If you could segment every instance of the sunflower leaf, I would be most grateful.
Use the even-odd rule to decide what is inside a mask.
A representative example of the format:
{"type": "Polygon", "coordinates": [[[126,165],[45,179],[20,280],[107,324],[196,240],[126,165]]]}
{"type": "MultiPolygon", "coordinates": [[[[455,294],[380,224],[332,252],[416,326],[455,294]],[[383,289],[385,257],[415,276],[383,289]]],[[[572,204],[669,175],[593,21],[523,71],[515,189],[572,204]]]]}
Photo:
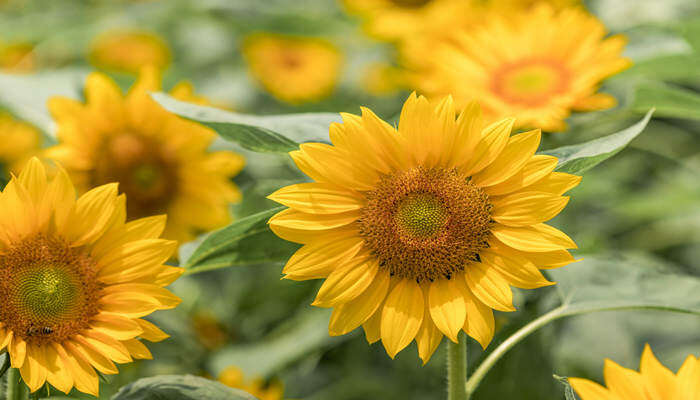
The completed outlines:
{"type": "Polygon", "coordinates": [[[540,153],[559,157],[559,163],[557,167],[557,171],[575,174],[580,174],[592,168],[600,163],[616,154],[623,149],[637,136],[643,131],[655,110],[652,109],[648,111],[643,119],[635,124],[619,132],[600,138],[579,144],[560,147],[552,150],[548,150],[540,153]]]}
{"type": "Polygon", "coordinates": [[[239,219],[228,226],[213,232],[204,238],[188,257],[186,253],[191,250],[186,247],[181,253],[181,263],[187,270],[186,274],[191,274],[235,266],[271,262],[281,262],[287,259],[298,246],[294,244],[283,240],[274,235],[267,226],[267,220],[285,207],[276,207],[239,219]]]}
{"type": "Polygon", "coordinates": [[[164,375],[140,379],[121,388],[111,400],[158,400],[167,399],[190,400],[256,400],[256,398],[246,392],[228,387],[220,383],[203,378],[190,375],[164,375]]]}
{"type": "Polygon", "coordinates": [[[657,110],[657,116],[674,118],[678,118],[700,120],[700,95],[693,91],[676,86],[669,85],[657,82],[652,83],[650,82],[639,85],[636,89],[632,108],[637,111],[644,110],[654,106],[657,110]]]}
{"type": "Polygon", "coordinates": [[[258,116],[235,113],[211,107],[202,106],[176,100],[164,93],[153,93],[152,97],[167,110],[187,119],[198,122],[213,129],[225,140],[236,143],[246,149],[257,152],[276,153],[285,153],[297,149],[300,142],[311,141],[328,141],[329,124],[340,121],[339,113],[309,113],[282,115],[258,116]]]}
{"type": "Polygon", "coordinates": [[[575,394],[573,389],[570,384],[567,377],[557,376],[559,375],[553,375],[553,378],[560,382],[565,388],[565,400],[577,400],[577,398],[575,394]]]}
{"type": "Polygon", "coordinates": [[[597,312],[636,310],[661,311],[700,316],[700,298],[696,295],[700,290],[700,278],[684,275],[676,274],[665,265],[642,263],[638,258],[615,255],[589,256],[583,261],[565,267],[546,271],[553,281],[557,282],[555,295],[550,299],[554,302],[561,301],[561,305],[546,313],[524,326],[506,339],[488,355],[471,376],[467,384],[468,393],[473,393],[483,378],[496,362],[513,347],[534,332],[558,319],[597,312]]]}

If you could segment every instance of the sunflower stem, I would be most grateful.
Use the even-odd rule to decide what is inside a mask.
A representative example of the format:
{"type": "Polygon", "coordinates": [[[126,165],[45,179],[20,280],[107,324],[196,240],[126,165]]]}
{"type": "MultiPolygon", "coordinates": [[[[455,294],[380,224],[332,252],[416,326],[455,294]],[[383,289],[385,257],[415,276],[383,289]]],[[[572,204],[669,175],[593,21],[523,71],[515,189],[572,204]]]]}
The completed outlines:
{"type": "Polygon", "coordinates": [[[448,400],[468,400],[465,383],[467,378],[467,342],[466,335],[461,331],[458,336],[458,344],[448,340],[447,357],[448,398],[448,400]]]}
{"type": "Polygon", "coordinates": [[[26,386],[21,380],[19,370],[15,368],[10,368],[7,374],[7,383],[6,400],[27,400],[28,396],[28,391],[26,386]]]}

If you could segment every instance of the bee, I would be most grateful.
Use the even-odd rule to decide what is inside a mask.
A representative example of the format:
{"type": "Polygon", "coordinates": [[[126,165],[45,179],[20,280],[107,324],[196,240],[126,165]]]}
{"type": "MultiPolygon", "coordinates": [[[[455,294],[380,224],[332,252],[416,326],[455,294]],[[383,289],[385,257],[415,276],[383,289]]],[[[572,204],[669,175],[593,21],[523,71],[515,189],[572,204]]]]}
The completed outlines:
{"type": "Polygon", "coordinates": [[[26,335],[29,337],[40,335],[49,335],[53,333],[54,332],[53,328],[45,326],[46,327],[39,328],[34,326],[30,326],[26,331],[26,335]]]}

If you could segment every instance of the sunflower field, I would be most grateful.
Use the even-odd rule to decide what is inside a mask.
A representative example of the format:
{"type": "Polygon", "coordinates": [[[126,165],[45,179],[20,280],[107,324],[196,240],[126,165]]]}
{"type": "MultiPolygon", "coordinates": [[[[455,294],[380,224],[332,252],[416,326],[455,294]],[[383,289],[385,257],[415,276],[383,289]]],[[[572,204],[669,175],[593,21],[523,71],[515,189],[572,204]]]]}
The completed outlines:
{"type": "Polygon", "coordinates": [[[700,400],[700,1],[691,0],[0,0],[0,400],[73,399],[150,400],[700,400]]]}

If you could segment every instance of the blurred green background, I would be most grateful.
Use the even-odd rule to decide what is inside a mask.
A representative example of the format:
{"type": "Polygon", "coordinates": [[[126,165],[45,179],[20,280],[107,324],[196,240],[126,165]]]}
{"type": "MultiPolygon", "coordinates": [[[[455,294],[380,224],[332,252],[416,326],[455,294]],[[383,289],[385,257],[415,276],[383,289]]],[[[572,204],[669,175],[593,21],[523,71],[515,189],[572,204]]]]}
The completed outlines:
{"type": "MultiPolygon", "coordinates": [[[[155,33],[167,43],[173,58],[164,78],[166,89],[183,79],[191,81],[199,94],[242,113],[271,114],[318,111],[358,113],[360,104],[393,122],[409,91],[396,88],[380,95],[370,83],[373,64],[395,64],[395,48],[365,36],[357,18],[346,14],[335,0],[170,0],[154,1],[0,0],[0,44],[25,43],[33,48],[33,72],[0,74],[0,108],[37,126],[51,144],[52,127],[44,102],[53,94],[80,96],[83,79],[92,68],[87,58],[94,36],[111,29],[138,29],[155,33]],[[262,31],[321,37],[337,45],[344,57],[338,85],[329,98],[293,106],[274,99],[251,77],[241,52],[242,39],[249,33],[262,31]]],[[[586,174],[581,185],[572,191],[569,206],[555,221],[578,242],[585,266],[597,272],[590,280],[605,283],[607,267],[629,264],[643,270],[700,278],[700,81],[700,4],[695,0],[597,0],[585,4],[613,32],[626,34],[630,39],[625,53],[636,65],[606,82],[604,88],[621,100],[617,109],[571,116],[568,132],[545,135],[543,149],[578,143],[618,131],[636,121],[653,105],[657,114],[643,133],[623,152],[586,174]]],[[[156,323],[173,337],[151,346],[155,360],[120,366],[121,373],[102,386],[102,398],[109,398],[121,386],[137,378],[159,374],[196,374],[216,378],[223,369],[234,364],[247,374],[285,383],[285,398],[314,400],[405,399],[438,399],[444,397],[445,349],[439,349],[427,365],[421,366],[413,344],[392,362],[379,344],[368,346],[361,331],[332,339],[327,334],[328,311],[309,307],[320,282],[280,281],[282,262],[241,266],[185,277],[174,283],[173,291],[185,301],[175,310],[155,314],[156,323]]],[[[563,399],[563,388],[551,375],[581,376],[601,380],[604,357],[636,370],[644,342],[650,343],[661,361],[675,371],[687,354],[699,352],[700,320],[694,316],[635,311],[593,314],[557,322],[531,336],[500,361],[473,397],[478,400],[514,398],[528,400],[563,399]]],[[[231,210],[238,218],[273,206],[264,196],[283,185],[304,180],[286,157],[248,152],[220,140],[216,146],[244,153],[248,167],[236,178],[245,198],[231,210]]],[[[498,331],[492,349],[511,332],[551,308],[557,288],[517,292],[515,314],[496,313],[498,331]]],[[[475,366],[484,355],[475,341],[470,341],[469,362],[475,366]]],[[[109,72],[125,90],[134,80],[131,74],[109,72]]],[[[661,291],[673,292],[674,287],[660,287],[661,291]]]]}

